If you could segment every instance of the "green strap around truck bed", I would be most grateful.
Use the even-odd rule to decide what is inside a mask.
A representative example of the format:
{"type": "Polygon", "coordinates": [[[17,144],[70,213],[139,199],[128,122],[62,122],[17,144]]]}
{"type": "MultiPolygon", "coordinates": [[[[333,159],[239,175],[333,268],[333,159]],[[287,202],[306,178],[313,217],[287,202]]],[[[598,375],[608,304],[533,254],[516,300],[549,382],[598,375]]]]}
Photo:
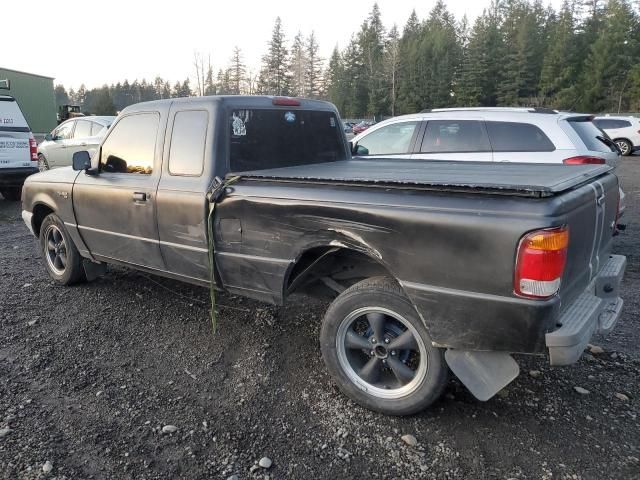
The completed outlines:
{"type": "Polygon", "coordinates": [[[207,223],[208,245],[209,266],[210,280],[210,298],[211,302],[210,313],[213,331],[215,334],[217,325],[216,304],[216,294],[215,290],[217,285],[216,278],[215,247],[215,240],[214,217],[216,204],[221,200],[225,193],[226,188],[240,179],[240,176],[234,176],[223,180],[216,177],[215,182],[211,190],[207,195],[207,199],[209,203],[209,210],[207,223]]]}

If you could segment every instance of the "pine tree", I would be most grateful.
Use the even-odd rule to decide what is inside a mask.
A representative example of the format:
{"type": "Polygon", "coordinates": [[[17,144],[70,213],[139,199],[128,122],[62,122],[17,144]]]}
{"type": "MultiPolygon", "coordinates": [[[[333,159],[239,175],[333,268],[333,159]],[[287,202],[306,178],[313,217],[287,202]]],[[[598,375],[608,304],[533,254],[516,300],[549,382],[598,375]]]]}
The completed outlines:
{"type": "Polygon", "coordinates": [[[62,105],[69,104],[70,102],[69,96],[64,86],[60,84],[55,86],[54,92],[56,105],[57,107],[62,105]]]}
{"type": "Polygon", "coordinates": [[[320,96],[322,89],[322,68],[323,60],[318,54],[319,46],[315,37],[315,33],[312,31],[307,40],[305,52],[306,61],[305,76],[305,88],[306,96],[313,98],[317,98],[320,96]]]}
{"type": "Polygon", "coordinates": [[[400,36],[396,25],[394,24],[392,28],[389,32],[385,43],[384,56],[384,74],[387,87],[388,96],[387,101],[392,116],[394,116],[396,111],[398,77],[400,65],[400,36]]]}
{"type": "Polygon", "coordinates": [[[567,0],[565,0],[557,17],[552,23],[543,62],[539,86],[539,94],[543,104],[563,109],[571,109],[575,107],[577,92],[575,86],[579,65],[577,65],[577,48],[576,21],[572,4],[567,0]]]}
{"type": "Polygon", "coordinates": [[[304,43],[304,39],[302,33],[298,32],[294,38],[289,58],[288,74],[290,94],[294,96],[306,97],[307,79],[307,55],[304,43]]]}
{"type": "Polygon", "coordinates": [[[206,74],[204,86],[204,94],[208,96],[211,95],[216,95],[216,87],[215,82],[213,76],[213,69],[210,63],[209,65],[206,74]]]}
{"type": "Polygon", "coordinates": [[[611,111],[617,111],[628,83],[627,71],[634,61],[634,56],[637,52],[638,19],[628,3],[623,0],[609,0],[602,21],[602,26],[586,60],[583,78],[581,83],[583,95],[580,101],[581,109],[594,112],[611,111]]]}
{"type": "Polygon", "coordinates": [[[329,61],[328,67],[325,71],[326,96],[337,108],[341,115],[346,115],[346,99],[347,95],[345,91],[344,65],[338,47],[336,46],[333,51],[329,61]]]}
{"type": "Polygon", "coordinates": [[[98,115],[116,115],[116,109],[114,105],[107,85],[104,85],[97,93],[92,108],[91,113],[98,115]]]}
{"type": "Polygon", "coordinates": [[[375,2],[367,20],[362,25],[358,38],[360,49],[362,53],[362,57],[364,69],[364,84],[366,88],[368,97],[367,108],[367,112],[375,116],[380,116],[386,113],[388,109],[386,101],[385,86],[384,80],[382,76],[384,59],[384,37],[385,33],[378,4],[375,2]]]}
{"type": "Polygon", "coordinates": [[[236,46],[234,48],[229,71],[229,81],[231,90],[230,94],[239,95],[242,93],[246,75],[246,67],[242,59],[242,54],[240,48],[236,46]]]}
{"type": "Polygon", "coordinates": [[[287,76],[288,54],[285,42],[285,37],[280,17],[277,17],[274,26],[271,39],[268,44],[268,52],[263,58],[263,67],[261,71],[259,83],[262,93],[274,95],[283,95],[287,94],[288,87],[287,76]]]}

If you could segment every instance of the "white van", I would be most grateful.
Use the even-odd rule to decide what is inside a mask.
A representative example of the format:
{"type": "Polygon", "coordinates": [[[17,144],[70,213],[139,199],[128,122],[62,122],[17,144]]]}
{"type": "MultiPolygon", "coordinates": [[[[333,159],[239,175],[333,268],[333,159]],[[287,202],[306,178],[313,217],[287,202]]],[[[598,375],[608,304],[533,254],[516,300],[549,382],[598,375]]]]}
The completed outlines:
{"type": "Polygon", "coordinates": [[[37,144],[16,100],[12,97],[7,95],[0,95],[0,192],[6,200],[20,200],[22,186],[26,177],[38,171],[37,144]]]}

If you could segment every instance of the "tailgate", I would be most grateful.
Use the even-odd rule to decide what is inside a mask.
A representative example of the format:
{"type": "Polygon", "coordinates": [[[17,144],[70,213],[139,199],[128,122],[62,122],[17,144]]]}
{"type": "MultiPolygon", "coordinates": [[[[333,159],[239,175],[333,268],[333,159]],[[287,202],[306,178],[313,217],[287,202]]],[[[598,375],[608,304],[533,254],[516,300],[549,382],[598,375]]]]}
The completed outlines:
{"type": "Polygon", "coordinates": [[[31,167],[30,149],[29,142],[29,134],[18,132],[6,132],[0,131],[0,169],[5,168],[10,168],[31,167]]]}
{"type": "Polygon", "coordinates": [[[563,307],[565,307],[582,293],[601,270],[608,260],[612,249],[613,236],[616,224],[619,200],[619,190],[617,177],[613,175],[605,175],[579,188],[575,193],[579,197],[574,200],[578,206],[567,214],[567,221],[570,231],[570,238],[568,251],[567,264],[563,278],[560,293],[563,307]]]}

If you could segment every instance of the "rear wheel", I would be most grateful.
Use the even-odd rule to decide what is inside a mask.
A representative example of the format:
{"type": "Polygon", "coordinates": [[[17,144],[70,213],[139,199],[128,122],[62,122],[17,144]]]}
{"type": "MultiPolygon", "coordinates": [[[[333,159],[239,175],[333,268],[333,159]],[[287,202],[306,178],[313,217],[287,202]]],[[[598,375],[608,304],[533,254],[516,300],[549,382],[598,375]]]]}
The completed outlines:
{"type": "Polygon", "coordinates": [[[632,150],[632,146],[630,142],[628,140],[622,139],[618,139],[614,141],[618,146],[623,156],[627,156],[631,154],[632,150]]]}
{"type": "Polygon", "coordinates": [[[44,219],[40,228],[40,243],[47,270],[51,278],[62,285],[69,285],[86,279],[82,264],[82,259],[77,249],[73,243],[61,219],[56,214],[50,214],[44,219]]]}
{"type": "Polygon", "coordinates": [[[448,373],[442,350],[432,346],[430,337],[415,309],[396,282],[387,277],[375,277],[359,282],[338,296],[326,312],[321,331],[321,348],[325,364],[342,391],[353,400],[367,408],[391,415],[409,415],[424,409],[440,397],[447,381],[448,373]]]}
{"type": "Polygon", "coordinates": [[[0,190],[0,192],[5,199],[11,201],[18,201],[21,199],[21,195],[22,187],[7,187],[0,190]]]}
{"type": "Polygon", "coordinates": [[[50,169],[50,167],[47,160],[45,156],[41,154],[38,154],[38,167],[40,172],[45,171],[50,169]]]}

